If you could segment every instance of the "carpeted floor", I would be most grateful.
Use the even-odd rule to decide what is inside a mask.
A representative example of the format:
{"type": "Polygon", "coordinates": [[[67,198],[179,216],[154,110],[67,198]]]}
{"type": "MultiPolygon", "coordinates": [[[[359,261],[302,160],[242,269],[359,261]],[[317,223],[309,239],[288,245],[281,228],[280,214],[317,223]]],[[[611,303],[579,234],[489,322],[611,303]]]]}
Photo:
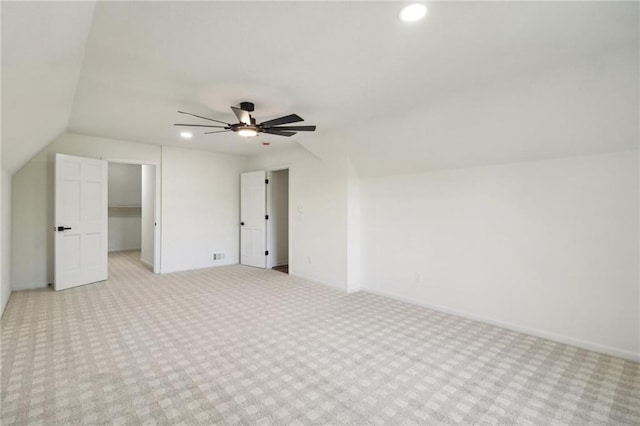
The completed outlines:
{"type": "Polygon", "coordinates": [[[274,271],[234,266],[155,276],[136,260],[137,252],[112,254],[109,281],[56,293],[47,289],[14,293],[2,321],[1,376],[2,425],[21,424],[300,424],[413,424],[486,423],[497,424],[640,424],[640,364],[555,343],[365,293],[349,295],[274,271]]]}

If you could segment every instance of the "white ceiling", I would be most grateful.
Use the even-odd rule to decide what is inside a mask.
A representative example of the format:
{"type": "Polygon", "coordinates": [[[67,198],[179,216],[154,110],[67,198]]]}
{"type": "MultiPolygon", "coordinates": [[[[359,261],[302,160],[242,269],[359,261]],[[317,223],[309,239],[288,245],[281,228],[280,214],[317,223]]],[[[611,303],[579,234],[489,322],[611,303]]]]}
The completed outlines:
{"type": "MultiPolygon", "coordinates": [[[[595,63],[613,52],[632,51],[638,59],[638,3],[466,2],[430,3],[427,19],[409,25],[396,19],[401,2],[106,2],[97,3],[87,40],[86,24],[90,6],[68,3],[13,5],[2,4],[3,88],[14,85],[27,92],[26,98],[2,91],[3,110],[15,115],[10,121],[3,115],[3,166],[24,162],[26,153],[51,141],[53,131],[39,131],[43,127],[59,130],[70,95],[75,94],[67,131],[141,142],[180,146],[249,155],[301,143],[312,144],[344,132],[347,148],[359,170],[365,174],[376,174],[376,169],[398,173],[408,161],[411,169],[449,167],[495,161],[513,161],[590,151],[575,143],[579,135],[568,134],[567,150],[557,148],[567,138],[555,138],[553,144],[512,151],[499,144],[482,146],[459,143],[449,147],[451,141],[440,131],[426,132],[427,145],[408,140],[410,132],[400,132],[398,137],[383,124],[417,123],[422,116],[435,127],[444,125],[428,114],[451,99],[522,76],[595,63]],[[319,131],[287,138],[271,136],[243,140],[235,134],[201,135],[199,130],[191,141],[181,140],[172,122],[204,123],[175,113],[178,109],[227,121],[235,121],[229,106],[246,100],[255,102],[258,121],[296,112],[319,131]],[[59,63],[74,63],[83,61],[76,91],[62,90],[57,94],[42,93],[37,84],[30,88],[22,74],[33,74],[41,84],[59,63]],[[19,155],[5,149],[5,132],[13,143],[23,134],[26,147],[19,155]],[[46,60],[19,61],[19,55],[38,56],[46,51],[46,60]],[[51,21],[52,9],[75,10],[57,18],[51,21]],[[380,133],[364,132],[366,139],[349,129],[380,129],[380,133]],[[36,30],[29,17],[44,25],[49,31],[36,30]],[[59,109],[52,106],[54,97],[66,98],[59,109]],[[268,149],[260,146],[261,140],[273,143],[268,149]],[[63,47],[48,42],[58,37],[63,47]],[[77,50],[86,43],[84,58],[77,50]]],[[[599,83],[598,77],[589,75],[582,80],[599,83]]],[[[69,80],[78,73],[68,67],[69,80]]],[[[537,144],[536,137],[521,143],[537,144]]],[[[526,114],[541,106],[533,103],[526,114]]],[[[631,132],[621,135],[626,142],[631,132]]]]}

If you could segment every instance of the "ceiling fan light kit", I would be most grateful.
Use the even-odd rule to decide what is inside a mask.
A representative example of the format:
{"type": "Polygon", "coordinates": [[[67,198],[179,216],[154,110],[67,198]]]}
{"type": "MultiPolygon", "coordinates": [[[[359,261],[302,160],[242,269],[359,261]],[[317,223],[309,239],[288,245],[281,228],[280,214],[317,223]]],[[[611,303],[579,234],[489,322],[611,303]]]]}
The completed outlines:
{"type": "Polygon", "coordinates": [[[287,124],[304,121],[301,117],[296,114],[292,114],[256,124],[256,120],[249,114],[254,111],[254,104],[250,102],[241,102],[239,107],[230,106],[239,122],[234,124],[182,111],[177,111],[179,113],[214,122],[225,125],[184,124],[180,123],[173,124],[176,126],[217,128],[221,130],[205,132],[205,134],[232,132],[244,137],[254,137],[261,133],[290,137],[301,131],[316,131],[316,125],[300,126],[282,126],[287,124]]]}
{"type": "Polygon", "coordinates": [[[247,127],[237,130],[237,132],[240,136],[247,137],[253,137],[257,136],[258,133],[256,129],[248,127],[247,127]]]}

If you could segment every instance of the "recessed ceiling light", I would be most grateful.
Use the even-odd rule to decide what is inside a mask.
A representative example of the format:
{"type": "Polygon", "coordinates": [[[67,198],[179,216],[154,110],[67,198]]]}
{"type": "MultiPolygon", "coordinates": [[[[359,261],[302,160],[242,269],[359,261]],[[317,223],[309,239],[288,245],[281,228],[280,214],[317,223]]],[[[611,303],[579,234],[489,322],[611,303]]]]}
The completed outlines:
{"type": "Polygon", "coordinates": [[[181,138],[186,139],[191,139],[193,136],[193,134],[189,132],[185,131],[184,131],[180,133],[181,138]]]}
{"type": "Polygon", "coordinates": [[[403,21],[408,22],[412,22],[417,21],[423,18],[427,14],[427,9],[425,5],[421,4],[412,4],[404,7],[400,12],[399,16],[403,21]]]}

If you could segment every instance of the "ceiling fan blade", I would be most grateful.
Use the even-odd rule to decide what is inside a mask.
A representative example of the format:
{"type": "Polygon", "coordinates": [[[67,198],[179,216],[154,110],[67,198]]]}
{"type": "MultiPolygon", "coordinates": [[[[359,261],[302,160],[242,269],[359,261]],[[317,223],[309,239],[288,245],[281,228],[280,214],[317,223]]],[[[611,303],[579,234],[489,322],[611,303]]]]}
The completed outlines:
{"type": "Polygon", "coordinates": [[[174,126],[183,126],[198,127],[202,127],[221,128],[226,129],[229,127],[225,126],[208,125],[190,124],[174,124],[174,126]]]}
{"type": "Polygon", "coordinates": [[[264,129],[263,132],[265,133],[282,136],[290,137],[296,134],[296,132],[286,131],[279,130],[275,129],[264,129]]]}
{"type": "Polygon", "coordinates": [[[223,131],[218,131],[206,132],[203,134],[209,134],[220,133],[229,132],[232,130],[221,130],[223,131]]]}
{"type": "Polygon", "coordinates": [[[296,122],[305,121],[301,117],[296,114],[291,114],[286,116],[285,116],[260,123],[260,126],[265,127],[269,127],[276,126],[282,124],[287,124],[296,122]]]}
{"type": "Polygon", "coordinates": [[[232,124],[221,121],[205,117],[201,116],[186,112],[180,111],[176,111],[179,113],[188,115],[199,118],[211,121],[217,122],[223,124],[230,125],[232,124]]]}
{"type": "Polygon", "coordinates": [[[269,129],[278,130],[282,130],[301,131],[313,131],[317,130],[315,125],[310,125],[308,126],[284,126],[272,127],[269,129]]]}
{"type": "Polygon", "coordinates": [[[238,119],[241,123],[247,124],[251,125],[251,118],[249,112],[237,107],[231,106],[231,108],[238,119]]]}

